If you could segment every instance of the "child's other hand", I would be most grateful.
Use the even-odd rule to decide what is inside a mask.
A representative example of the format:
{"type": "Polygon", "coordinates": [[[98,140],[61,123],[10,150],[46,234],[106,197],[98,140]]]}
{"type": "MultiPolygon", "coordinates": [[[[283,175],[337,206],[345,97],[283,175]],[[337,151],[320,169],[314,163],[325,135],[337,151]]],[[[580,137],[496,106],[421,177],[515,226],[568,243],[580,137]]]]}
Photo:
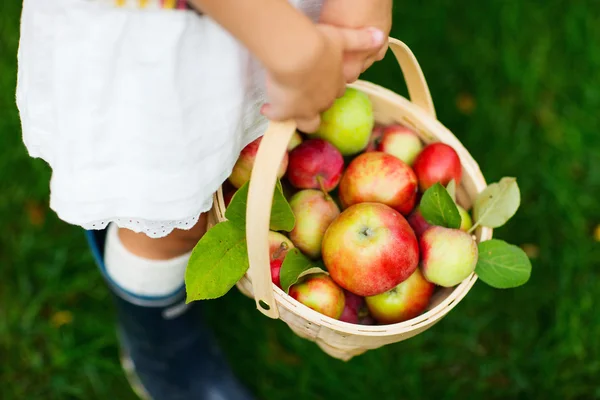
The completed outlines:
{"type": "MultiPolygon", "coordinates": [[[[392,12],[393,0],[328,0],[324,3],[320,19],[321,23],[342,27],[351,28],[357,28],[374,27],[379,29],[385,34],[386,40],[389,35],[392,24],[392,12]]],[[[346,83],[351,83],[358,79],[359,75],[367,69],[376,61],[383,59],[387,50],[387,40],[379,48],[357,51],[352,51],[345,54],[344,59],[345,68],[348,78],[346,83]]]]}
{"type": "MultiPolygon", "coordinates": [[[[268,71],[267,80],[267,92],[269,103],[262,107],[261,112],[268,118],[275,121],[293,119],[297,121],[298,129],[307,133],[315,132],[320,124],[320,114],[331,106],[336,98],[340,97],[344,93],[346,82],[352,78],[353,71],[345,68],[344,54],[360,54],[377,52],[384,43],[387,36],[377,29],[353,29],[337,27],[326,25],[318,25],[318,39],[314,42],[305,44],[311,49],[307,52],[304,48],[302,52],[311,55],[283,71],[268,71]]],[[[291,47],[290,52],[300,51],[291,47]]]]}

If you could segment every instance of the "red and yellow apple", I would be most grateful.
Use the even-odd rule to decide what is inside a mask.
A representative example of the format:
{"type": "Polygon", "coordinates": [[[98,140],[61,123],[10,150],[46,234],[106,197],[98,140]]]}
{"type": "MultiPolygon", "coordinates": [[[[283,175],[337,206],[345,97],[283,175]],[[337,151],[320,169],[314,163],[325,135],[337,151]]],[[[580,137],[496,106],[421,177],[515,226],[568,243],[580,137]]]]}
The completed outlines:
{"type": "Polygon", "coordinates": [[[281,288],[280,281],[280,269],[287,253],[290,249],[294,248],[294,244],[285,236],[279,232],[269,231],[268,237],[269,241],[269,246],[270,262],[272,282],[281,288]]]}
{"type": "Polygon", "coordinates": [[[420,315],[428,306],[435,288],[434,284],[427,281],[418,267],[409,278],[390,290],[378,295],[365,298],[367,306],[372,316],[381,324],[392,324],[405,321],[420,315]]]}
{"type": "Polygon", "coordinates": [[[359,296],[373,296],[391,289],[409,277],[417,267],[419,260],[419,252],[417,239],[406,219],[398,212],[383,204],[377,203],[361,203],[352,206],[342,212],[331,224],[325,234],[322,245],[322,253],[323,261],[332,278],[345,289],[359,296]]]}
{"type": "Polygon", "coordinates": [[[368,152],[360,155],[351,162],[342,177],[339,187],[339,194],[341,202],[344,208],[363,202],[373,202],[385,204],[397,210],[403,209],[404,203],[410,200],[417,190],[417,179],[411,167],[396,157],[382,152],[368,152]]]}
{"type": "Polygon", "coordinates": [[[367,147],[365,148],[365,152],[377,151],[380,142],[384,131],[385,127],[381,125],[375,125],[371,133],[367,147]]]}
{"type": "Polygon", "coordinates": [[[418,180],[420,189],[424,191],[438,182],[445,187],[453,178],[457,185],[460,184],[462,176],[462,168],[459,156],[455,150],[450,146],[446,144],[438,142],[427,145],[419,154],[413,164],[413,168],[418,180]]]}
{"type": "Polygon", "coordinates": [[[478,258],[478,249],[477,244],[470,234],[457,229],[451,229],[439,226],[433,226],[424,232],[420,239],[419,243],[421,252],[421,261],[423,276],[430,282],[443,287],[452,287],[458,284],[468,277],[475,269],[478,258]]]}
{"type": "Polygon", "coordinates": [[[397,212],[398,210],[402,215],[407,216],[412,212],[419,198],[418,193],[419,192],[415,192],[411,198],[403,203],[400,207],[397,208],[397,212]]]}
{"type": "Polygon", "coordinates": [[[418,205],[411,214],[407,218],[407,220],[410,225],[418,238],[428,229],[432,226],[425,220],[421,213],[418,205]]]}
{"type": "Polygon", "coordinates": [[[311,258],[318,258],[321,254],[322,241],[325,232],[331,223],[340,213],[338,206],[330,196],[318,190],[310,189],[300,191],[293,196],[290,201],[290,206],[296,218],[296,223],[293,229],[290,233],[290,238],[297,248],[311,258]]]}
{"type": "MultiPolygon", "coordinates": [[[[252,170],[256,156],[262,137],[261,136],[243,148],[234,166],[231,174],[229,177],[229,181],[237,188],[239,188],[245,184],[250,180],[252,170]]],[[[288,153],[286,152],[277,172],[277,177],[280,178],[285,174],[288,164],[288,153]]]]}
{"type": "Polygon", "coordinates": [[[345,305],[345,299],[343,290],[325,273],[307,275],[302,281],[291,286],[289,290],[289,295],[296,300],[310,308],[325,315],[335,319],[339,319],[343,312],[345,305]]]}
{"type": "Polygon", "coordinates": [[[402,125],[389,125],[383,130],[383,134],[377,150],[393,155],[407,164],[412,165],[418,154],[422,151],[423,145],[419,137],[414,131],[407,127],[402,125]]]}
{"type": "Polygon", "coordinates": [[[289,165],[287,171],[287,177],[290,183],[297,188],[302,189],[321,189],[328,192],[336,188],[341,178],[344,166],[344,160],[342,155],[337,148],[327,141],[320,139],[310,139],[302,143],[289,153],[289,165]]]}

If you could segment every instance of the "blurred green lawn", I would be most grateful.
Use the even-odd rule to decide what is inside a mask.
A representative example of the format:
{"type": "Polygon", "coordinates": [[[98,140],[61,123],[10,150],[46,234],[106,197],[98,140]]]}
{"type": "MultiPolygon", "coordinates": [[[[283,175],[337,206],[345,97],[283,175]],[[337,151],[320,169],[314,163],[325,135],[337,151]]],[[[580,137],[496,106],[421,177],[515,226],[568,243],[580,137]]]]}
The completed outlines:
{"type": "MultiPolygon", "coordinates": [[[[593,241],[593,228],[600,223],[600,118],[600,2],[551,0],[541,1],[493,0],[465,3],[442,0],[425,2],[397,2],[393,35],[409,44],[420,61],[431,88],[440,119],[469,147],[490,182],[505,176],[517,176],[522,192],[522,209],[509,225],[497,231],[495,236],[532,249],[534,271],[528,286],[516,290],[496,291],[479,282],[463,302],[431,330],[413,339],[370,352],[347,363],[328,358],[314,345],[293,335],[283,323],[262,317],[251,302],[234,290],[223,299],[207,303],[208,313],[237,372],[263,399],[439,399],[443,398],[502,399],[600,399],[600,316],[593,300],[600,304],[600,243],[593,241]]],[[[80,230],[60,222],[48,208],[49,169],[42,161],[29,159],[21,142],[19,119],[14,105],[15,57],[18,41],[19,1],[0,4],[0,284],[0,399],[134,399],[120,370],[108,292],[93,265],[80,230]]],[[[366,73],[365,78],[405,94],[400,70],[389,57],[366,73]]]]}

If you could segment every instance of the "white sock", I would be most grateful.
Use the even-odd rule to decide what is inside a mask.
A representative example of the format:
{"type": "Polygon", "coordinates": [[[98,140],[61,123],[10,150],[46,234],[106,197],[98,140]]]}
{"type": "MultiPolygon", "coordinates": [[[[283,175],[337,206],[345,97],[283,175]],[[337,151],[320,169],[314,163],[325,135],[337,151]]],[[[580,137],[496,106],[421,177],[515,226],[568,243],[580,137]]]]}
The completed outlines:
{"type": "Polygon", "coordinates": [[[172,295],[179,290],[183,288],[185,271],[191,252],[185,254],[169,260],[152,260],[137,256],[124,247],[118,235],[118,226],[110,223],[107,233],[104,257],[106,272],[112,281],[120,288],[136,296],[151,297],[159,298],[172,295]]]}

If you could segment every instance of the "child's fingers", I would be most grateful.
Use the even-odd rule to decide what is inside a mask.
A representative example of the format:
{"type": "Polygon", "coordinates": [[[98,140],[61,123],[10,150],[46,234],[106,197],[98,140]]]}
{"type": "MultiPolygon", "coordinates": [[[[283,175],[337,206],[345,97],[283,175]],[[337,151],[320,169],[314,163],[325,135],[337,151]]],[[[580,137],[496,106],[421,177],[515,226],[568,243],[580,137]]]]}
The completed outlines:
{"type": "Polygon", "coordinates": [[[297,128],[302,132],[309,134],[316,132],[319,128],[321,123],[321,119],[319,115],[318,115],[313,118],[303,119],[298,119],[296,120],[297,124],[297,128]]]}
{"type": "Polygon", "coordinates": [[[348,52],[365,51],[376,49],[382,46],[385,40],[385,34],[381,30],[374,28],[359,29],[337,28],[341,36],[343,44],[344,50],[348,52]]]}

